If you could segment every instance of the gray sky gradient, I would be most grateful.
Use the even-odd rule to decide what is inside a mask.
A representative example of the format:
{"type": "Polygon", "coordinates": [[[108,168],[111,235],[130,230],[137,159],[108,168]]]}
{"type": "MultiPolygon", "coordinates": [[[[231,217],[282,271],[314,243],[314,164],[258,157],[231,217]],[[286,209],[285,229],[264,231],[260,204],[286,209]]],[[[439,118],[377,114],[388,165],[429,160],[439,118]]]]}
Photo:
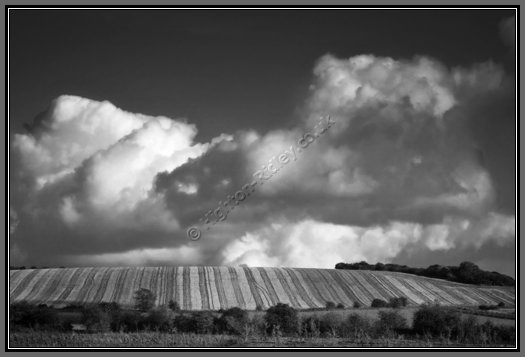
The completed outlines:
{"type": "Polygon", "coordinates": [[[333,267],[336,263],[363,260],[426,266],[433,264],[455,265],[468,259],[487,269],[514,275],[515,217],[515,48],[513,12],[500,10],[326,11],[13,11],[10,20],[10,167],[11,265],[61,266],[118,265],[248,264],[254,266],[333,267]],[[266,182],[255,187],[256,191],[197,241],[189,241],[185,230],[253,178],[253,174],[273,156],[288,150],[324,116],[330,114],[336,124],[266,182]]]}

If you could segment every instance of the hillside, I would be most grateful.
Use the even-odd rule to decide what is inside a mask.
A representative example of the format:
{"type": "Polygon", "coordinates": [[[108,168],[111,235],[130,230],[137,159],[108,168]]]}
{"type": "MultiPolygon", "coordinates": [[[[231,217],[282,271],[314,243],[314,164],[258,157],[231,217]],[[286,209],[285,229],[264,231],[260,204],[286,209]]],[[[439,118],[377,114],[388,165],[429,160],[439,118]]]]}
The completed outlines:
{"type": "Polygon", "coordinates": [[[148,288],[156,294],[158,305],[166,304],[172,299],[178,302],[183,310],[215,310],[237,306],[246,309],[255,309],[258,304],[266,308],[280,302],[302,309],[324,307],[327,301],[351,306],[355,300],[368,307],[374,298],[386,300],[395,296],[405,296],[411,305],[437,301],[447,305],[472,305],[504,303],[508,305],[515,305],[515,289],[507,287],[475,286],[394,272],[296,268],[208,267],[139,267],[32,269],[10,271],[10,302],[27,301],[31,303],[63,306],[76,303],[105,302],[115,301],[124,306],[131,306],[133,302],[133,293],[140,288],[148,288]]]}

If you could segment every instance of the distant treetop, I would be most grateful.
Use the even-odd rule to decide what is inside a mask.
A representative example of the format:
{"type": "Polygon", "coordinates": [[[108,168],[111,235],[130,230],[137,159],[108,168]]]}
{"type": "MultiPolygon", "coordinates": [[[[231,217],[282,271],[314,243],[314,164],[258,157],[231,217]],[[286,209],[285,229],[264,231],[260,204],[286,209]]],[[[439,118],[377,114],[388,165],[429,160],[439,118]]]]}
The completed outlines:
{"type": "Polygon", "coordinates": [[[386,271],[399,272],[434,278],[437,278],[461,283],[481,285],[515,286],[515,281],[512,277],[496,272],[490,272],[482,270],[476,265],[470,262],[463,262],[458,266],[444,266],[435,264],[425,268],[418,268],[408,267],[407,265],[389,264],[378,263],[374,264],[369,264],[364,261],[356,263],[339,263],[335,265],[335,269],[358,270],[367,270],[386,271]]]}

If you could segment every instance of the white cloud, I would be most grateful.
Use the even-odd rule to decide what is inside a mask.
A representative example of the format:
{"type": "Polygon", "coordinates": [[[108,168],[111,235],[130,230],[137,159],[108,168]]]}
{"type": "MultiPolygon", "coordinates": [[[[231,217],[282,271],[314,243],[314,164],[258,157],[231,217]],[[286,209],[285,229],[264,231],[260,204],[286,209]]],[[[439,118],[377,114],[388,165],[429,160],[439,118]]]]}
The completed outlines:
{"type": "Polygon", "coordinates": [[[198,248],[184,245],[180,247],[174,248],[138,249],[117,253],[108,253],[85,255],[67,255],[64,259],[65,263],[76,266],[80,265],[89,266],[146,266],[152,263],[157,264],[161,263],[166,264],[170,264],[174,261],[181,265],[190,265],[202,259],[201,255],[198,248]]]}
{"type": "MultiPolygon", "coordinates": [[[[416,112],[427,114],[437,117],[442,117],[446,111],[452,108],[456,103],[448,81],[446,70],[441,64],[425,57],[419,57],[411,61],[399,61],[386,57],[378,57],[371,55],[359,55],[346,60],[338,59],[331,55],[325,55],[319,60],[314,72],[318,81],[312,88],[313,92],[312,105],[313,112],[318,113],[336,110],[340,112],[351,112],[369,106],[373,106],[409,103],[416,112]]],[[[404,118],[392,118],[401,120],[404,118]]]]}
{"type": "Polygon", "coordinates": [[[480,247],[491,240],[505,246],[515,238],[515,218],[496,213],[494,205],[496,193],[489,173],[473,152],[473,143],[466,126],[465,103],[472,105],[475,96],[498,90],[503,78],[503,70],[490,62],[466,68],[449,69],[436,60],[424,57],[406,60],[364,55],[341,60],[327,54],[319,60],[314,70],[315,79],[305,110],[305,120],[292,129],[259,133],[254,130],[239,131],[235,137],[223,134],[206,143],[193,143],[198,129],[185,121],[126,112],[109,103],[70,96],[59,96],[30,133],[16,135],[12,146],[20,159],[20,177],[29,189],[20,194],[20,212],[31,213],[35,231],[42,228],[47,238],[57,231],[66,231],[68,240],[90,237],[105,239],[113,253],[99,253],[102,247],[93,245],[94,254],[65,253],[70,261],[85,264],[134,264],[166,262],[177,264],[204,264],[209,261],[233,264],[329,267],[340,261],[389,261],[405,250],[419,244],[429,250],[448,250],[460,247],[480,247]],[[289,161],[266,183],[256,189],[256,197],[246,201],[208,236],[220,236],[224,246],[213,246],[213,253],[204,241],[189,248],[181,222],[195,217],[206,202],[224,200],[273,157],[289,151],[289,161]],[[335,125],[293,160],[291,146],[298,150],[297,140],[317,123],[321,115],[333,116],[335,125]],[[172,235],[174,247],[160,248],[172,235]],[[135,239],[131,248],[122,242],[135,239]]]}
{"type": "Polygon", "coordinates": [[[35,124],[31,134],[16,134],[13,146],[21,157],[21,175],[33,185],[26,198],[31,210],[52,218],[58,219],[74,230],[93,232],[102,231],[109,232],[120,229],[144,230],[151,229],[174,233],[181,229],[177,219],[166,207],[163,196],[154,191],[154,182],[158,173],[175,169],[192,158],[198,157],[215,145],[227,138],[223,136],[216,138],[209,144],[192,143],[197,131],[195,126],[180,120],[129,113],[117,108],[109,102],[99,102],[72,96],[61,96],[55,100],[40,123],[35,124]]]}
{"type": "Polygon", "coordinates": [[[476,221],[446,217],[442,223],[426,225],[418,223],[394,221],[383,225],[359,226],[338,225],[308,219],[296,223],[290,222],[279,223],[251,232],[232,242],[223,251],[223,264],[247,264],[251,266],[280,266],[332,268],[337,262],[356,262],[364,260],[370,262],[389,262],[405,249],[410,249],[415,245],[423,244],[430,250],[450,250],[460,245],[464,247],[472,246],[477,249],[490,240],[500,245],[512,242],[515,238],[514,217],[492,213],[486,218],[476,221]]]}
{"type": "Polygon", "coordinates": [[[311,267],[332,268],[338,262],[343,261],[378,260],[385,261],[397,255],[404,246],[418,240],[421,234],[421,229],[417,224],[397,222],[393,222],[383,227],[377,226],[365,227],[338,225],[310,220],[306,220],[296,223],[288,223],[274,224],[270,227],[248,233],[244,236],[228,245],[223,251],[225,264],[241,264],[271,266],[311,267]]]}

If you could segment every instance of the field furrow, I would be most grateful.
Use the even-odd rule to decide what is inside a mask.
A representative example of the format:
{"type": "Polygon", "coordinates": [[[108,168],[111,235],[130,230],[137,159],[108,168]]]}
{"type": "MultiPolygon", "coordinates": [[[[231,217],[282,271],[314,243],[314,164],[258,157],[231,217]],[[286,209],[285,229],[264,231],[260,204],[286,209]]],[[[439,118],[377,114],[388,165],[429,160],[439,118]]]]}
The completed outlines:
{"type": "Polygon", "coordinates": [[[252,270],[247,267],[242,267],[243,271],[246,277],[246,280],[248,283],[252,298],[254,301],[256,306],[262,306],[260,307],[268,306],[268,299],[266,296],[266,303],[264,302],[260,292],[259,291],[261,288],[255,280],[254,275],[252,272],[252,270]]]}
{"type": "Polygon", "coordinates": [[[189,267],[183,267],[183,272],[182,276],[183,284],[183,309],[186,310],[190,310],[191,308],[191,296],[190,275],[190,271],[189,267]]]}
{"type": "Polygon", "coordinates": [[[201,299],[201,305],[203,310],[210,310],[209,298],[208,293],[208,282],[206,278],[205,271],[204,267],[197,267],[198,271],[199,287],[201,299]]]}
{"type": "Polygon", "coordinates": [[[318,277],[317,276],[313,276],[313,272],[310,271],[310,269],[297,269],[298,275],[303,279],[305,288],[308,290],[317,301],[316,307],[325,307],[326,303],[330,298],[324,288],[322,287],[318,277]]]}
{"type": "Polygon", "coordinates": [[[278,296],[274,286],[268,276],[266,269],[272,269],[270,268],[257,268],[258,272],[261,278],[262,285],[264,286],[271,300],[271,305],[269,306],[272,306],[276,304],[280,301],[279,296],[278,296]]]}
{"type": "Polygon", "coordinates": [[[237,301],[238,301],[238,305],[240,308],[244,309],[246,308],[246,304],[244,300],[244,298],[242,294],[241,287],[236,269],[232,267],[228,267],[228,271],[231,278],[231,280],[235,296],[237,301]]]}
{"type": "Polygon", "coordinates": [[[210,307],[212,310],[216,310],[220,309],[220,303],[216,284],[215,275],[212,267],[205,267],[206,271],[206,276],[208,280],[209,287],[210,307]]]}
{"type": "Polygon", "coordinates": [[[237,278],[239,282],[239,287],[242,294],[243,299],[246,309],[250,309],[252,310],[256,308],[256,304],[253,296],[246,276],[242,267],[233,267],[237,274],[237,278]]]}
{"type": "Polygon", "coordinates": [[[302,308],[301,304],[298,302],[297,295],[291,289],[282,272],[279,268],[275,268],[268,273],[273,276],[271,278],[275,275],[275,280],[279,281],[279,286],[278,290],[283,290],[280,293],[284,294],[283,298],[281,298],[284,303],[288,303],[291,306],[295,308],[302,308]]]}
{"type": "Polygon", "coordinates": [[[224,308],[227,304],[226,296],[224,290],[224,286],[221,274],[219,267],[213,267],[215,284],[217,288],[217,293],[219,301],[220,308],[224,308]]]}
{"type": "Polygon", "coordinates": [[[510,307],[515,305],[514,287],[482,286],[469,285],[401,273],[384,271],[365,271],[324,269],[215,266],[188,267],[133,267],[65,268],[14,270],[9,273],[10,302],[26,301],[31,303],[61,306],[86,303],[115,302],[127,308],[134,306],[134,294],[140,288],[149,289],[156,295],[156,306],[165,306],[172,300],[177,301],[183,310],[215,310],[236,307],[252,310],[259,306],[267,308],[278,303],[288,304],[298,309],[321,308],[329,301],[349,307],[355,302],[368,307],[373,299],[388,300],[393,297],[406,297],[410,305],[438,302],[444,305],[493,305],[501,302],[510,307]]]}

